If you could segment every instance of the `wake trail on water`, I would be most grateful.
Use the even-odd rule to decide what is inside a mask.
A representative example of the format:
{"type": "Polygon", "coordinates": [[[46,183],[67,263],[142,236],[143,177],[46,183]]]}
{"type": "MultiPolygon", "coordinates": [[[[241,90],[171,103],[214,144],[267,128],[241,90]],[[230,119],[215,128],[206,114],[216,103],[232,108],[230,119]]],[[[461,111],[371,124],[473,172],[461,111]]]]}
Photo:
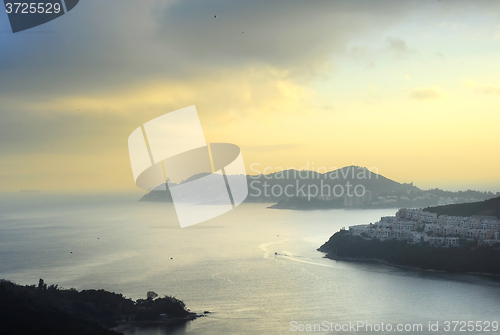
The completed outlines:
{"type": "Polygon", "coordinates": [[[264,253],[263,258],[264,258],[268,259],[269,257],[270,252],[268,251],[267,247],[271,245],[278,244],[289,241],[291,239],[286,238],[285,239],[281,239],[280,241],[271,242],[262,244],[259,245],[259,247],[264,253]]]}
{"type": "Polygon", "coordinates": [[[258,248],[264,251],[263,258],[267,259],[271,259],[270,254],[273,254],[274,257],[279,256],[286,259],[302,263],[325,267],[336,268],[336,266],[332,265],[309,261],[302,259],[300,259],[300,256],[292,256],[287,254],[283,254],[279,253],[276,255],[268,250],[268,247],[272,245],[278,244],[289,241],[291,240],[287,238],[286,239],[282,239],[279,241],[272,242],[260,244],[258,248]]]}

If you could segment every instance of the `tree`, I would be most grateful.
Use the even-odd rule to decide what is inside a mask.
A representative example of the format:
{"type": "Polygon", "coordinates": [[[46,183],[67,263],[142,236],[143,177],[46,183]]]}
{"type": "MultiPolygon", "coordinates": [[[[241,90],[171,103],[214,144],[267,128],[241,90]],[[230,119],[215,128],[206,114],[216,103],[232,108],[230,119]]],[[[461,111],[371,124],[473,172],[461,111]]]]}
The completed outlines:
{"type": "Polygon", "coordinates": [[[45,284],[43,279],[40,278],[39,280],[38,289],[42,290],[46,290],[47,288],[47,284],[45,284]]]}
{"type": "Polygon", "coordinates": [[[158,294],[153,291],[149,291],[148,293],[147,291],[147,300],[150,301],[151,301],[158,297],[158,294]]]}

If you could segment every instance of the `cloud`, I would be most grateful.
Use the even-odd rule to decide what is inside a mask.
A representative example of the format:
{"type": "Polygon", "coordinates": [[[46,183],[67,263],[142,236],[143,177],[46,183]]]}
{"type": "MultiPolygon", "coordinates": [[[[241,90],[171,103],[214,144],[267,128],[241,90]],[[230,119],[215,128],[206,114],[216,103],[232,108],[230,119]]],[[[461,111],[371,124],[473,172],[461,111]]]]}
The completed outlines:
{"type": "Polygon", "coordinates": [[[362,69],[373,70],[377,68],[376,64],[379,62],[392,62],[395,60],[407,60],[419,55],[416,49],[408,47],[407,43],[403,39],[397,38],[387,37],[384,46],[371,47],[361,46],[359,45],[351,46],[346,50],[345,55],[348,59],[355,61],[362,69]]]}
{"type": "Polygon", "coordinates": [[[111,93],[86,93],[69,95],[63,94],[44,99],[37,97],[26,99],[21,104],[16,97],[10,99],[5,97],[0,99],[0,114],[2,118],[0,125],[0,154],[13,153],[54,153],[112,151],[116,148],[123,145],[122,141],[138,126],[156,117],[189,105],[196,105],[201,119],[207,129],[217,128],[251,117],[264,120],[273,114],[291,115],[317,109],[314,91],[298,84],[286,77],[286,72],[265,68],[266,69],[227,70],[214,77],[178,80],[164,80],[144,85],[135,84],[115,90],[111,93]]]}
{"type": "Polygon", "coordinates": [[[388,36],[387,41],[389,43],[388,50],[392,55],[399,59],[407,59],[412,56],[413,56],[419,53],[414,49],[408,47],[406,42],[403,40],[399,38],[393,38],[389,37],[388,36]]]}
{"type": "Polygon", "coordinates": [[[444,96],[443,92],[439,89],[435,88],[418,88],[416,89],[410,90],[407,92],[410,98],[416,99],[419,100],[429,100],[436,99],[440,98],[444,96]]]}
{"type": "MultiPolygon", "coordinates": [[[[318,78],[335,72],[330,55],[344,53],[351,39],[403,21],[405,16],[410,14],[408,6],[397,1],[389,1],[390,9],[370,1],[349,1],[319,2],[312,6],[309,2],[227,1],[198,1],[125,0],[117,1],[86,0],[64,17],[28,31],[15,34],[0,34],[0,100],[8,99],[17,110],[30,111],[27,115],[35,115],[34,111],[70,113],[60,120],[70,120],[74,110],[98,110],[102,113],[115,113],[115,109],[142,111],[141,103],[160,105],[145,98],[147,93],[140,98],[132,100],[142,88],[159,87],[166,83],[163,98],[151,98],[162,100],[165,110],[181,105],[180,101],[189,101],[188,106],[200,100],[215,106],[226,105],[216,110],[219,115],[230,105],[238,87],[247,95],[247,112],[265,100],[269,103],[272,99],[259,99],[279,91],[293,103],[296,96],[300,97],[308,83],[307,76],[318,78]],[[212,86],[220,91],[230,90],[233,95],[216,94],[204,95],[212,86]],[[257,80],[257,76],[266,74],[270,78],[257,80]],[[260,85],[263,80],[269,81],[260,88],[252,85],[260,85]],[[231,81],[227,76],[238,73],[231,81]],[[27,107],[27,99],[35,102],[27,107]],[[221,83],[230,85],[223,89],[221,83]],[[215,102],[215,98],[226,102],[215,102]],[[272,73],[279,73],[279,79],[272,73]]],[[[267,110],[281,111],[292,110],[291,103],[275,104],[267,110]]],[[[0,15],[0,29],[8,30],[6,17],[0,15]]],[[[232,113],[241,113],[242,108],[234,107],[232,113]]],[[[0,111],[0,117],[6,110],[5,105],[0,111]]]]}
{"type": "MultiPolygon", "coordinates": [[[[369,39],[380,39],[384,32],[398,24],[408,22],[418,16],[419,23],[426,24],[419,16],[441,20],[471,12],[487,12],[500,6],[493,1],[483,1],[472,3],[466,1],[448,2],[423,2],[388,0],[375,1],[371,0],[296,1],[278,0],[273,1],[261,0],[250,1],[240,0],[185,0],[156,5],[155,18],[158,39],[190,61],[204,64],[232,66],[246,64],[265,64],[278,68],[287,68],[291,74],[309,72],[329,62],[332,56],[345,54],[352,47],[351,42],[358,38],[365,41],[369,39]]],[[[389,38],[389,48],[397,57],[409,57],[414,51],[400,38],[389,38]]]]}
{"type": "Polygon", "coordinates": [[[476,88],[476,91],[481,93],[489,95],[490,94],[499,94],[500,96],[500,87],[488,86],[480,86],[476,88]]]}
{"type": "MultiPolygon", "coordinates": [[[[322,75],[335,68],[331,56],[348,55],[354,39],[380,38],[385,30],[407,21],[418,12],[429,12],[446,17],[458,12],[467,12],[472,5],[475,12],[490,12],[499,2],[478,1],[482,6],[462,2],[460,6],[446,2],[435,4],[393,0],[364,0],[319,2],[299,1],[188,0],[182,1],[148,0],[86,0],[64,17],[28,31],[15,34],[0,34],[0,72],[0,94],[9,95],[18,93],[48,96],[56,93],[89,93],[106,91],[132,83],[146,83],[154,80],[205,77],[216,69],[270,67],[286,71],[291,78],[322,75]]],[[[402,39],[392,38],[389,42],[389,47],[395,55],[404,57],[411,50],[402,39]]],[[[3,15],[0,19],[0,30],[8,30],[7,16],[3,15]]],[[[374,67],[373,63],[360,59],[364,67],[374,67]]]]}
{"type": "MultiPolygon", "coordinates": [[[[41,159],[31,166],[33,158],[58,156],[61,162],[70,160],[67,171],[78,171],[82,163],[88,169],[111,166],[95,184],[109,181],[116,169],[110,157],[115,155],[124,161],[120,170],[128,180],[130,173],[127,158],[126,137],[139,125],[155,117],[179,108],[196,104],[205,131],[212,137],[228,133],[227,125],[238,124],[246,129],[233,129],[234,134],[279,118],[281,126],[299,113],[320,112],[330,115],[332,96],[325,92],[318,98],[314,89],[319,87],[314,80],[336,75],[339,58],[350,58],[374,74],[378,71],[372,58],[372,50],[382,53],[380,57],[402,59],[411,57],[416,39],[410,40],[416,24],[428,24],[460,18],[463,13],[474,13],[478,18],[499,9],[500,1],[462,1],[422,2],[391,0],[310,1],[176,0],[84,0],[66,16],[25,32],[11,35],[6,14],[0,16],[0,158],[9,167],[2,171],[5,179],[17,174],[21,165],[28,173],[39,176],[39,165],[45,161],[47,174],[53,168],[52,159],[41,159]],[[94,154],[103,161],[99,164],[85,158],[94,154]],[[14,161],[9,158],[22,155],[24,160],[14,161]]],[[[418,99],[436,98],[441,95],[439,90],[422,88],[409,91],[409,96],[418,99]]],[[[276,133],[269,131],[269,144],[282,143],[285,130],[279,128],[276,133]]],[[[354,75],[351,82],[356,85],[366,77],[354,75]]],[[[335,102],[335,108],[345,109],[345,104],[335,102]]],[[[254,137],[241,137],[251,145],[254,137]]],[[[496,94],[493,86],[484,93],[496,94]]]]}
{"type": "Polygon", "coordinates": [[[346,56],[350,59],[355,61],[361,68],[366,69],[376,69],[374,58],[376,52],[369,50],[365,47],[353,46],[346,52],[346,56]]]}
{"type": "Polygon", "coordinates": [[[439,60],[444,61],[445,61],[445,57],[444,56],[441,52],[437,52],[436,54],[435,52],[435,58],[436,56],[439,60]]]}
{"type": "Polygon", "coordinates": [[[313,71],[317,67],[329,62],[329,58],[333,53],[341,54],[346,51],[349,41],[354,37],[386,28],[402,20],[409,12],[409,6],[397,1],[331,1],[327,2],[269,1],[220,1],[187,0],[174,2],[158,8],[156,18],[159,39],[192,61],[215,65],[222,63],[226,66],[246,64],[266,64],[279,68],[286,68],[293,72],[313,71]]]}
{"type": "Polygon", "coordinates": [[[500,96],[500,88],[499,86],[487,85],[482,84],[474,80],[468,79],[467,79],[463,81],[464,85],[474,90],[476,93],[480,94],[491,95],[495,95],[499,94],[500,96]]]}

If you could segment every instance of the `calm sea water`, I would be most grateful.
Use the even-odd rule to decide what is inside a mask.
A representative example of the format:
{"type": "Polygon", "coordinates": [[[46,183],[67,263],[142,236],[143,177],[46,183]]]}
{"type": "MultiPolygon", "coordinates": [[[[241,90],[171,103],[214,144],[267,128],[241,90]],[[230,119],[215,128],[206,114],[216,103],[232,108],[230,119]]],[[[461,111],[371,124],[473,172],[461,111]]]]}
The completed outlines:
{"type": "MultiPolygon", "coordinates": [[[[42,194],[3,196],[0,206],[0,277],[22,284],[36,284],[41,277],[49,284],[56,283],[63,287],[81,289],[100,288],[121,293],[134,299],[145,298],[147,291],[173,295],[184,301],[191,310],[200,313],[206,310],[213,312],[176,330],[172,334],[296,334],[290,324],[293,320],[300,324],[318,324],[324,321],[340,324],[362,321],[374,324],[422,324],[424,331],[419,334],[436,334],[427,330],[429,322],[438,323],[442,334],[445,320],[472,321],[500,321],[500,282],[497,278],[404,270],[371,263],[338,262],[326,259],[316,249],[341,227],[356,224],[374,222],[382,216],[395,214],[395,209],[355,211],[351,210],[305,211],[271,210],[264,204],[243,204],[234,210],[208,222],[182,229],[178,226],[173,205],[137,202],[135,197],[106,198],[82,197],[50,198],[42,194]]],[[[166,334],[162,329],[129,331],[129,334],[166,334]]],[[[317,333],[335,333],[372,334],[361,329],[357,332],[318,331],[317,333]]]]}

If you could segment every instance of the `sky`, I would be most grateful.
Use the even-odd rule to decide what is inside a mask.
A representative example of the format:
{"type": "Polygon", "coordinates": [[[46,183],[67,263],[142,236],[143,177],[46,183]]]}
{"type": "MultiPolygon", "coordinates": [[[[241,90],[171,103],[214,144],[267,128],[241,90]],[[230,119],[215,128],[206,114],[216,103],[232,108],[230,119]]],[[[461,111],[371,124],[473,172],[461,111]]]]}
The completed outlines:
{"type": "Polygon", "coordinates": [[[500,1],[413,1],[357,0],[329,1],[83,0],[68,14],[38,27],[12,34],[5,11],[0,12],[0,192],[17,192],[22,189],[37,189],[47,192],[125,192],[137,190],[132,175],[127,144],[128,137],[137,127],[158,116],[191,105],[196,105],[207,142],[224,142],[236,144],[241,148],[247,171],[252,174],[283,168],[337,168],[352,165],[374,168],[385,177],[399,182],[412,183],[421,188],[470,189],[500,191],[500,1]]]}

